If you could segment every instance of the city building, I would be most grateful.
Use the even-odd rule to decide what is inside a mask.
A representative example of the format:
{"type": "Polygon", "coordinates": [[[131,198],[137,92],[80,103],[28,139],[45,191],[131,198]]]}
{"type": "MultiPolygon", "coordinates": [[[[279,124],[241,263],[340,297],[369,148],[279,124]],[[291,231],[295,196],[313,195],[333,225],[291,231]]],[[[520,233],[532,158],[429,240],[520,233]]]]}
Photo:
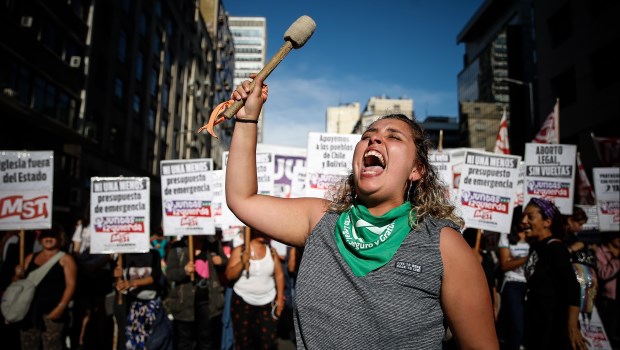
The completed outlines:
{"type": "Polygon", "coordinates": [[[360,105],[358,101],[353,103],[345,103],[338,106],[330,107],[327,108],[326,117],[326,133],[335,133],[348,134],[352,133],[356,123],[360,120],[360,105]]]}
{"type": "Polygon", "coordinates": [[[440,133],[441,135],[442,145],[442,149],[463,147],[465,143],[461,133],[462,127],[457,117],[441,116],[429,116],[420,123],[421,128],[427,133],[429,138],[433,144],[435,149],[439,149],[440,133]]]}
{"type": "MultiPolygon", "coordinates": [[[[233,36],[235,47],[235,63],[234,86],[238,86],[245,80],[250,79],[250,74],[259,72],[264,66],[266,62],[267,38],[266,19],[263,17],[239,17],[231,16],[229,19],[230,30],[233,36]]],[[[258,143],[262,143],[263,139],[264,110],[260,112],[257,139],[258,143]]]]}
{"type": "MultiPolygon", "coordinates": [[[[214,44],[215,51],[207,50],[203,50],[207,55],[207,60],[211,59],[215,66],[214,75],[212,82],[213,86],[205,86],[205,91],[208,91],[213,100],[213,105],[209,110],[210,114],[212,109],[220,103],[229,100],[232,92],[235,87],[234,79],[235,65],[235,49],[234,38],[230,26],[229,17],[225,9],[221,0],[200,0],[199,4],[201,13],[212,41],[214,44]]],[[[209,136],[202,136],[212,141],[211,146],[210,158],[213,158],[214,165],[216,169],[223,169],[222,153],[229,149],[232,136],[233,124],[233,120],[227,120],[216,127],[215,131],[218,136],[219,140],[214,140],[209,136]]],[[[205,79],[205,83],[209,82],[205,79]]]]}
{"type": "Polygon", "coordinates": [[[614,48],[620,43],[620,32],[615,23],[615,15],[620,9],[620,3],[616,1],[602,1],[586,2],[574,0],[553,1],[533,0],[486,0],[457,36],[457,42],[465,44],[464,66],[458,77],[459,117],[468,121],[470,145],[474,147],[484,145],[488,151],[495,139],[492,131],[498,129],[503,107],[507,105],[509,117],[509,137],[512,154],[524,155],[524,144],[531,141],[559,98],[560,114],[560,142],[577,145],[586,168],[600,165],[594,149],[591,134],[598,136],[618,137],[618,122],[620,115],[617,99],[620,94],[620,56],[614,48]],[[479,141],[476,137],[486,137],[494,140],[479,141]],[[493,127],[490,122],[493,118],[498,123],[493,127]],[[491,128],[486,133],[483,128],[491,128]]]}
{"type": "MultiPolygon", "coordinates": [[[[158,227],[161,216],[159,174],[159,161],[166,159],[208,158],[221,159],[213,156],[212,137],[197,134],[196,130],[207,121],[216,96],[229,96],[232,91],[233,57],[232,40],[226,41],[226,15],[220,1],[207,1],[199,8],[196,3],[167,0],[144,1],[136,0],[95,1],[85,0],[53,1],[24,0],[4,2],[0,9],[0,85],[0,110],[3,126],[0,130],[0,150],[54,150],[54,219],[69,228],[75,216],[83,213],[88,201],[90,178],[96,176],[138,176],[151,178],[151,219],[154,227],[158,227]],[[205,23],[200,10],[209,3],[217,9],[217,23],[205,23]],[[222,91],[214,89],[218,83],[222,91]],[[217,28],[213,34],[208,28],[217,28]]],[[[230,143],[230,131],[225,126],[219,129],[221,148],[230,143]]]]}
{"type": "Polygon", "coordinates": [[[354,128],[353,133],[361,134],[366,128],[380,117],[389,114],[404,114],[410,118],[414,118],[414,103],[413,99],[404,97],[396,98],[390,98],[384,95],[382,96],[371,97],[368,101],[366,106],[354,128]]]}

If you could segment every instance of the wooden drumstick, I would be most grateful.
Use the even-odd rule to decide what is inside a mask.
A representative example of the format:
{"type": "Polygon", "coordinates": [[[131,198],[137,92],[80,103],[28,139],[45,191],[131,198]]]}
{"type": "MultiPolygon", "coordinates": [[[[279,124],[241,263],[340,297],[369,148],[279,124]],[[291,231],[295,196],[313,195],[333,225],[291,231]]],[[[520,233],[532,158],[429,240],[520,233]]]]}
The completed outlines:
{"type": "MultiPolygon", "coordinates": [[[[316,28],[316,24],[312,18],[304,15],[297,19],[288,29],[284,35],[285,42],[279,50],[261,70],[256,77],[267,78],[270,74],[291,50],[301,48],[312,35],[316,28]]],[[[229,119],[235,116],[240,109],[244,106],[244,101],[240,100],[237,100],[227,109],[219,115],[229,119]]],[[[252,91],[255,85],[253,80],[250,85],[250,91],[252,91]]]]}

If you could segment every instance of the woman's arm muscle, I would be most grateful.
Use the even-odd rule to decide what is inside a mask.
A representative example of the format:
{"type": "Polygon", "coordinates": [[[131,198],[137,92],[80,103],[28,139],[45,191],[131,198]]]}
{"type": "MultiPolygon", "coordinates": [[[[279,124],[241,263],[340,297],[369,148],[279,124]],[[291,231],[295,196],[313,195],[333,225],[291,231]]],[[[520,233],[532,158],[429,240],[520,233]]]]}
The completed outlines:
{"type": "Polygon", "coordinates": [[[444,267],[444,273],[441,292],[441,302],[450,327],[461,349],[499,349],[495,330],[492,303],[485,276],[481,265],[476,258],[473,251],[458,232],[453,229],[445,227],[441,230],[440,243],[440,250],[444,267]]]}

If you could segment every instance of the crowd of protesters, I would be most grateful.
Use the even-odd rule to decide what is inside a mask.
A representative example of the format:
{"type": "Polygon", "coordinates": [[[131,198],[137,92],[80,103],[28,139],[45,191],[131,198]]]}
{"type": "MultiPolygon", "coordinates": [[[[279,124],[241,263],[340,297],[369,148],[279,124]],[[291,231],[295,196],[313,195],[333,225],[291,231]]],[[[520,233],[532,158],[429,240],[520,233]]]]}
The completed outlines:
{"type": "Polygon", "coordinates": [[[298,250],[290,248],[284,257],[269,247],[270,240],[254,232],[250,251],[244,252],[244,244],[234,249],[233,242],[222,242],[221,234],[192,236],[192,244],[188,245],[189,237],[163,236],[161,230],[151,236],[151,248],[147,253],[90,254],[90,225],[86,218],[77,221],[71,240],[62,227],[55,225],[51,230],[25,231],[25,265],[19,265],[19,231],[9,231],[1,237],[0,291],[4,291],[13,280],[22,278],[60,251],[66,253],[39,284],[29,312],[22,321],[15,323],[0,322],[0,338],[7,349],[248,349],[260,344],[262,348],[277,349],[276,337],[293,341],[292,304],[294,268],[287,265],[299,262],[290,253],[298,250]],[[247,322],[258,322],[262,327],[257,328],[247,322]],[[194,252],[190,255],[189,246],[193,246],[194,252]]]}
{"type": "MultiPolygon", "coordinates": [[[[1,325],[3,344],[12,349],[227,349],[277,348],[276,337],[294,341],[292,315],[296,271],[300,261],[298,249],[288,248],[285,256],[279,255],[260,232],[253,233],[249,252],[244,252],[244,244],[233,249],[232,242],[221,242],[221,235],[194,236],[194,258],[190,259],[188,238],[153,234],[152,249],[147,253],[108,255],[88,253],[90,225],[86,219],[77,222],[71,241],[58,225],[49,230],[26,232],[24,267],[18,265],[19,241],[17,232],[7,232],[2,237],[0,288],[4,291],[12,279],[26,275],[60,250],[70,253],[63,256],[39,286],[29,313],[21,323],[1,325]],[[243,272],[248,264],[250,273],[243,272]]],[[[575,207],[572,216],[561,215],[553,205],[543,200],[534,200],[523,210],[516,208],[511,233],[503,234],[466,229],[463,234],[483,266],[496,312],[496,328],[502,349],[570,348],[571,340],[579,331],[578,316],[590,321],[595,304],[612,348],[617,349],[619,344],[617,288],[620,265],[620,234],[607,232],[596,235],[580,235],[582,225],[589,219],[581,208],[575,207]]],[[[450,349],[451,343],[447,336],[443,346],[450,349]]]]}

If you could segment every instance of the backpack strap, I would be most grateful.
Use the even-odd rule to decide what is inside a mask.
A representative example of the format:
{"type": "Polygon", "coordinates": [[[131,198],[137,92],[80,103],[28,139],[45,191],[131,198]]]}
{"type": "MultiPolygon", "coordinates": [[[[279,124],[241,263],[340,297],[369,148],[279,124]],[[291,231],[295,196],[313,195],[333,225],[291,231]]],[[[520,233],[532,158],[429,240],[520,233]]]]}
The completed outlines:
{"type": "Polygon", "coordinates": [[[32,282],[35,286],[39,284],[49,271],[55,263],[59,261],[65,254],[63,251],[59,251],[51,258],[44,264],[31,272],[30,272],[26,278],[32,282]]]}

